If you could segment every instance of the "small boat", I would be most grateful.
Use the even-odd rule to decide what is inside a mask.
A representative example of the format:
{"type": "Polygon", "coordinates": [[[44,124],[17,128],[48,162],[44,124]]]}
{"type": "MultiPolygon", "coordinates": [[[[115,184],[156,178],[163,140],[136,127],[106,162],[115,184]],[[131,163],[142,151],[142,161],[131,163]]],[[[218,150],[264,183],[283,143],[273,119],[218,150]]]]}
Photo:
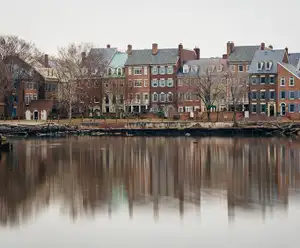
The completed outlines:
{"type": "Polygon", "coordinates": [[[12,150],[12,144],[7,142],[0,145],[0,152],[8,152],[12,150]]]}

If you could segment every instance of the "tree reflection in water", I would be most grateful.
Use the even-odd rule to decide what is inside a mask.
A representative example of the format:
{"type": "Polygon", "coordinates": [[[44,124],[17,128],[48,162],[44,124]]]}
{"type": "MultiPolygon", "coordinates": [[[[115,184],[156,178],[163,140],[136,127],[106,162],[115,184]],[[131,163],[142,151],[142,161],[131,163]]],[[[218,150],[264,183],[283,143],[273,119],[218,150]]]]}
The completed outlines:
{"type": "Polygon", "coordinates": [[[7,154],[1,154],[0,171],[0,220],[3,225],[17,225],[37,215],[40,211],[56,201],[62,206],[62,213],[67,214],[75,220],[82,215],[94,215],[99,212],[105,212],[110,216],[127,205],[129,217],[134,219],[134,210],[152,203],[154,219],[159,220],[160,207],[177,208],[181,217],[192,207],[200,211],[202,199],[227,198],[228,215],[230,219],[234,219],[236,207],[244,210],[261,209],[263,214],[275,207],[288,207],[288,192],[295,192],[299,187],[300,141],[290,142],[284,139],[208,138],[198,139],[195,143],[192,138],[151,138],[135,137],[127,138],[109,137],[101,138],[79,137],[59,140],[30,140],[16,142],[14,152],[7,154]]]}

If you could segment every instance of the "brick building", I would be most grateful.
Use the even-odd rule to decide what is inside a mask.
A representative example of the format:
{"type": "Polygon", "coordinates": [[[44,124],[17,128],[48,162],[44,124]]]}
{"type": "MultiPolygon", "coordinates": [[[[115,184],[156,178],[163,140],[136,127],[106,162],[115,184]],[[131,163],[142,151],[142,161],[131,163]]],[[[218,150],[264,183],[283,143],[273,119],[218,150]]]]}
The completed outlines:
{"type": "Polygon", "coordinates": [[[277,84],[278,80],[278,63],[288,63],[288,49],[265,49],[263,42],[260,50],[256,51],[253,59],[249,69],[249,77],[250,85],[249,83],[250,97],[250,112],[253,116],[258,114],[269,117],[276,116],[279,111],[280,113],[277,102],[278,90],[277,84]]]}
{"type": "Polygon", "coordinates": [[[278,96],[277,101],[278,111],[281,116],[285,116],[289,117],[293,119],[300,119],[300,114],[299,116],[300,110],[300,60],[296,66],[292,64],[282,63],[278,63],[278,81],[277,88],[278,96]]]}

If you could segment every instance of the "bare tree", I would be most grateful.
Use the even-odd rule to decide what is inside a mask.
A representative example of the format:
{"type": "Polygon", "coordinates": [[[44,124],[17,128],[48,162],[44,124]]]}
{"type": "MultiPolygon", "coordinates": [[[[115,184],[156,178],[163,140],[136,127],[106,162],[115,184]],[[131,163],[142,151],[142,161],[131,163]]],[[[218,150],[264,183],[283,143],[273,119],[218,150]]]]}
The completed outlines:
{"type": "Polygon", "coordinates": [[[0,37],[0,94],[9,110],[11,107],[11,101],[9,101],[9,96],[11,96],[15,89],[14,83],[19,82],[23,80],[28,80],[29,75],[25,73],[21,68],[14,67],[10,58],[18,58],[22,60],[30,66],[33,66],[36,61],[36,58],[41,57],[41,52],[36,48],[35,44],[22,39],[17,36],[9,36],[5,35],[0,37]]]}
{"type": "Polygon", "coordinates": [[[208,121],[210,121],[210,114],[213,106],[217,103],[222,99],[226,90],[226,78],[223,72],[218,72],[216,66],[210,65],[205,68],[198,67],[195,73],[187,78],[187,84],[193,89],[195,93],[200,99],[204,105],[206,109],[208,121]]]}
{"type": "Polygon", "coordinates": [[[92,44],[88,43],[83,43],[79,44],[71,43],[66,47],[62,47],[58,49],[58,56],[55,60],[55,67],[58,79],[60,83],[60,93],[59,98],[61,105],[65,107],[68,113],[69,120],[72,118],[72,112],[74,107],[81,104],[88,105],[90,104],[90,97],[88,93],[87,88],[94,88],[93,79],[97,73],[100,77],[103,70],[103,65],[104,63],[102,54],[97,54],[97,56],[91,55],[87,55],[93,46],[92,44]]]}
{"type": "Polygon", "coordinates": [[[236,114],[238,110],[242,110],[243,109],[243,105],[248,96],[248,78],[247,76],[240,73],[236,73],[228,72],[227,75],[227,79],[228,95],[227,100],[228,98],[228,105],[231,106],[231,110],[233,111],[233,118],[234,126],[237,126],[237,121],[236,114]]]}

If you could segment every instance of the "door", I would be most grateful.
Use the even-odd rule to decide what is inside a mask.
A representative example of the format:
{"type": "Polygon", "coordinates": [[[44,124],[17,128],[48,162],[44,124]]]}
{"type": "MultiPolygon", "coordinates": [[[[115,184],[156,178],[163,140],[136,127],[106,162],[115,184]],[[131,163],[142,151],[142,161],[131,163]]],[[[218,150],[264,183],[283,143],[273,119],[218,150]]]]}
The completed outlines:
{"type": "Polygon", "coordinates": [[[38,111],[34,111],[34,120],[38,120],[38,111]]]}
{"type": "Polygon", "coordinates": [[[269,109],[270,107],[269,112],[269,116],[272,116],[270,117],[275,116],[275,109],[274,105],[270,105],[269,109]]]}
{"type": "Polygon", "coordinates": [[[280,112],[281,116],[285,116],[286,114],[286,105],[283,103],[282,103],[280,108],[280,112]]]}

